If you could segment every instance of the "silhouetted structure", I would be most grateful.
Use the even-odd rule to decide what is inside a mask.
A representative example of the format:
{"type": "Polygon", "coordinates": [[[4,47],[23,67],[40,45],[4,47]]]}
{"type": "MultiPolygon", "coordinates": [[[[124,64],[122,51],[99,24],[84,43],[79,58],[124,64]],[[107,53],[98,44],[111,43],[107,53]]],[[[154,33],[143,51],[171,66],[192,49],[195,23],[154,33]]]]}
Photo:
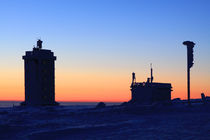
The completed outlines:
{"type": "MultiPolygon", "coordinates": [[[[170,101],[171,99],[171,94],[172,88],[170,83],[154,83],[153,80],[153,71],[151,66],[151,78],[149,78],[148,77],[147,82],[140,83],[134,82],[134,79],[132,79],[131,89],[132,95],[132,99],[130,101],[131,103],[144,104],[150,104],[156,102],[170,101]]],[[[135,77],[135,74],[136,73],[131,74],[134,75],[133,77],[135,77]]]]}
{"type": "Polygon", "coordinates": [[[27,51],[25,56],[23,56],[25,68],[25,102],[21,103],[23,105],[58,105],[58,104],[55,100],[55,76],[54,78],[55,72],[54,68],[55,66],[54,62],[57,58],[53,55],[55,54],[49,50],[42,49],[42,41],[38,39],[37,43],[37,47],[33,47],[33,51],[27,51]]]}
{"type": "Polygon", "coordinates": [[[99,102],[96,106],[96,108],[105,108],[106,106],[107,105],[103,102],[99,102]]]}
{"type": "Polygon", "coordinates": [[[207,102],[206,98],[204,93],[201,93],[201,98],[203,102],[203,104],[206,104],[207,102]]]}
{"type": "Polygon", "coordinates": [[[194,60],[193,55],[193,50],[195,43],[191,41],[184,41],[183,44],[184,45],[188,46],[187,47],[187,80],[188,90],[187,88],[188,94],[188,103],[190,106],[190,69],[193,65],[194,64],[193,61],[194,60]]]}

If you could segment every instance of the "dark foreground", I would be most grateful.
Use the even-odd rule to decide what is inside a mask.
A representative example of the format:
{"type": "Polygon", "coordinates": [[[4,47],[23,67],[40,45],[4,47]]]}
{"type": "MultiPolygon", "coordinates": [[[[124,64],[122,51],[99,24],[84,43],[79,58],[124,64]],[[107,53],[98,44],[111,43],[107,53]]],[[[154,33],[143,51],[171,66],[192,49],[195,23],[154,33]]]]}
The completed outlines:
{"type": "Polygon", "coordinates": [[[83,139],[157,139],[201,139],[205,140],[210,138],[210,105],[194,104],[191,108],[183,104],[177,104],[175,105],[165,106],[161,105],[151,106],[125,107],[120,106],[101,108],[103,109],[93,109],[83,106],[84,109],[78,108],[78,106],[68,106],[46,107],[38,107],[40,108],[28,107],[0,108],[0,140],[7,140],[11,139],[18,140],[43,140],[41,139],[50,140],[83,139]]]}

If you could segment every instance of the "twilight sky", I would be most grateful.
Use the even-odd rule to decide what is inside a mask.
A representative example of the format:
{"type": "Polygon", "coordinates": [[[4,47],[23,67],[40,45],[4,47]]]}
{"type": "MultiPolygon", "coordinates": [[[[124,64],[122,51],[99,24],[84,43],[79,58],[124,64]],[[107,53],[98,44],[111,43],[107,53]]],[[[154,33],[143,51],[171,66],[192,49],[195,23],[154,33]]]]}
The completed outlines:
{"type": "Polygon", "coordinates": [[[57,57],[56,66],[56,101],[128,101],[130,97],[131,72],[135,72],[139,83],[145,81],[150,74],[150,63],[153,63],[154,82],[160,82],[171,83],[173,88],[172,98],[180,98],[184,99],[187,97],[186,72],[186,46],[181,45],[183,41],[190,40],[195,42],[194,55],[195,63],[191,70],[191,94],[192,98],[199,98],[202,91],[210,97],[210,8],[210,0],[34,0],[1,0],[0,7],[0,62],[1,66],[0,71],[0,100],[24,100],[24,65],[22,57],[26,51],[31,51],[36,42],[40,37],[43,41],[43,48],[52,50],[57,57]]]}

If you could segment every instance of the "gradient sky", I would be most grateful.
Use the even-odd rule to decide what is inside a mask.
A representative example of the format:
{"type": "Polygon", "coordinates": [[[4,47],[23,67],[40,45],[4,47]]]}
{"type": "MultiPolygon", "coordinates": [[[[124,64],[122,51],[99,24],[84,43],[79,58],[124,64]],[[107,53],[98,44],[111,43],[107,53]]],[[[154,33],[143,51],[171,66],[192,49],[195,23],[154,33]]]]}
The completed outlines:
{"type": "Polygon", "coordinates": [[[150,74],[150,63],[153,63],[154,82],[160,82],[171,83],[173,88],[172,98],[178,98],[186,99],[187,95],[186,74],[186,47],[181,44],[186,40],[191,40],[195,42],[194,55],[195,63],[191,70],[191,94],[192,98],[199,98],[202,91],[210,97],[210,8],[210,0],[34,0],[1,0],[0,7],[0,62],[1,66],[0,71],[0,100],[24,100],[24,64],[22,58],[26,51],[32,50],[33,46],[40,37],[43,41],[43,45],[45,49],[51,49],[57,57],[56,64],[56,100],[61,101],[128,101],[131,97],[130,89],[131,79],[131,73],[136,72],[137,82],[144,82],[150,74]]]}

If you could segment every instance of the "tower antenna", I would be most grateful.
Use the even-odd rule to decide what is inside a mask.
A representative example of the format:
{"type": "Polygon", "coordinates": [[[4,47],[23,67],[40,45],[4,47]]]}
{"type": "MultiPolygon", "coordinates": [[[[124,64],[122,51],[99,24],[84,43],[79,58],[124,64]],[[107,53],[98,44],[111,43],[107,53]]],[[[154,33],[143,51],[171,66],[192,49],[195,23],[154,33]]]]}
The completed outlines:
{"type": "Polygon", "coordinates": [[[40,39],[38,39],[37,44],[37,48],[42,49],[42,45],[43,41],[40,39]]]}
{"type": "Polygon", "coordinates": [[[151,84],[153,81],[153,74],[152,63],[150,63],[151,71],[151,84]]]}
{"type": "Polygon", "coordinates": [[[132,74],[132,84],[135,84],[136,82],[136,77],[134,71],[132,74]]]}

